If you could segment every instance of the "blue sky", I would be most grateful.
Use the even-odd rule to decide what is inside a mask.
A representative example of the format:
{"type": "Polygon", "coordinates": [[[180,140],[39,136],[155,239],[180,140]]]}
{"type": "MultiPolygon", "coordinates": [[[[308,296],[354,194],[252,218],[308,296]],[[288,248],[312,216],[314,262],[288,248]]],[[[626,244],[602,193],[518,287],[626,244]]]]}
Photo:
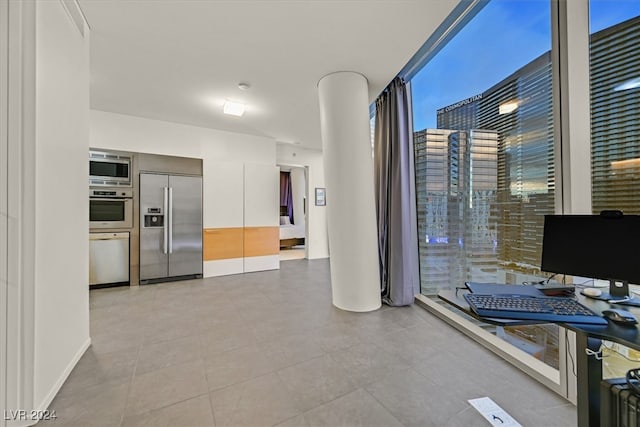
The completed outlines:
{"type": "MultiPolygon", "coordinates": [[[[436,110],[484,91],[551,48],[550,11],[549,0],[493,0],[484,7],[468,25],[464,28],[412,80],[414,119],[414,129],[436,128],[436,110]]],[[[597,31],[630,18],[640,15],[640,0],[590,0],[591,32],[597,31]]]]}

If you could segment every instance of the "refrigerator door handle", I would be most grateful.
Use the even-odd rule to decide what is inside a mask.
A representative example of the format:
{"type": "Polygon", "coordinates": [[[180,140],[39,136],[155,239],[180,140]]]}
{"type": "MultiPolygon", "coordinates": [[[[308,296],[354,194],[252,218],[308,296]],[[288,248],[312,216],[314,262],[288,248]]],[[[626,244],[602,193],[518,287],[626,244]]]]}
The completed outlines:
{"type": "Polygon", "coordinates": [[[172,227],[173,220],[172,215],[173,217],[173,191],[172,187],[168,187],[168,196],[169,194],[168,202],[169,206],[168,207],[168,214],[169,212],[168,222],[169,232],[168,230],[169,250],[170,255],[173,251],[173,225],[172,227]]]}
{"type": "MultiPolygon", "coordinates": [[[[163,211],[165,216],[165,220],[169,221],[168,212],[168,187],[163,187],[163,211]]],[[[163,253],[166,254],[168,253],[168,225],[169,224],[165,223],[163,229],[163,253]]]]}

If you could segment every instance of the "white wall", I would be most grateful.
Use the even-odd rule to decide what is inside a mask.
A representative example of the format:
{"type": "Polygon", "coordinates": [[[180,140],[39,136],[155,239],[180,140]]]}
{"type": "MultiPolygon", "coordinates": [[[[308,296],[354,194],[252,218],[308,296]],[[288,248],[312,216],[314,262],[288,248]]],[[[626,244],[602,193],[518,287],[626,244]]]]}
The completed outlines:
{"type": "Polygon", "coordinates": [[[242,179],[238,180],[242,173],[242,164],[246,162],[275,165],[275,142],[268,138],[253,136],[120,114],[91,110],[91,130],[90,147],[156,154],[198,158],[203,159],[203,184],[204,188],[203,227],[208,228],[243,226],[242,199],[242,179]],[[227,204],[227,195],[230,199],[227,204]]]}
{"type": "Polygon", "coordinates": [[[304,201],[306,190],[306,186],[305,169],[300,167],[292,167],[290,173],[292,192],[293,209],[294,219],[294,224],[300,226],[305,225],[306,220],[305,218],[304,201]]]}
{"type": "MultiPolygon", "coordinates": [[[[8,321],[7,309],[8,295],[8,255],[9,251],[8,234],[8,220],[9,216],[8,207],[8,191],[0,191],[0,318],[4,320],[0,325],[0,385],[0,413],[6,414],[7,406],[7,386],[8,380],[7,371],[8,321]]],[[[1,96],[0,102],[0,188],[8,189],[8,178],[9,160],[6,154],[8,150],[8,123],[9,119],[8,106],[8,96],[1,96]]],[[[9,63],[9,56],[8,43],[10,30],[0,32],[0,87],[8,87],[9,83],[8,73],[9,63]]],[[[8,2],[0,2],[0,27],[9,29],[9,9],[8,2]]],[[[0,427],[6,426],[6,420],[0,418],[0,427]]]]}
{"type": "Polygon", "coordinates": [[[307,184],[309,189],[308,200],[307,225],[308,238],[307,241],[307,255],[309,259],[328,258],[329,254],[326,213],[326,206],[315,206],[314,199],[315,201],[314,189],[317,187],[325,188],[325,184],[323,160],[323,155],[321,151],[309,150],[291,145],[279,144],[277,147],[277,163],[283,165],[287,165],[308,167],[307,184]]]}
{"type": "Polygon", "coordinates": [[[88,247],[88,202],[87,197],[89,130],[89,33],[87,28],[83,37],[61,1],[36,2],[36,93],[35,194],[35,312],[34,403],[36,408],[45,409],[52,399],[89,344],[88,247]]]}
{"type": "Polygon", "coordinates": [[[273,139],[181,124],[95,110],[91,110],[91,128],[90,143],[91,147],[157,154],[199,158],[209,161],[262,163],[275,165],[275,143],[273,139]]]}

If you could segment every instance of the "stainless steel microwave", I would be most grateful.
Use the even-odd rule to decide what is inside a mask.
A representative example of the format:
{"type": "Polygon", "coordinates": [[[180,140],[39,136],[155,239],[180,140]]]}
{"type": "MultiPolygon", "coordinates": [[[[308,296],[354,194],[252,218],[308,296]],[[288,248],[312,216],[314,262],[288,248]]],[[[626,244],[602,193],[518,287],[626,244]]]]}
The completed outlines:
{"type": "Polygon", "coordinates": [[[98,151],[89,151],[89,182],[91,186],[132,187],[132,159],[130,156],[113,153],[98,151]]]}
{"type": "Polygon", "coordinates": [[[131,189],[114,188],[112,189],[90,189],[89,210],[90,229],[102,229],[133,228],[133,202],[131,189]]]}

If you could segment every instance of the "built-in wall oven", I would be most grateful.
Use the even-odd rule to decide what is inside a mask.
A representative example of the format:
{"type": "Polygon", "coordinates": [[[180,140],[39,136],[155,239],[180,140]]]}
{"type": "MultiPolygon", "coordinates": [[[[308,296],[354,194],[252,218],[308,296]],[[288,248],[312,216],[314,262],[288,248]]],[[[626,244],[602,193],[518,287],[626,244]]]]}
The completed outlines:
{"type": "Polygon", "coordinates": [[[90,229],[102,229],[133,228],[133,194],[132,189],[116,188],[114,189],[104,188],[98,189],[90,189],[89,202],[90,229]]]}
{"type": "Polygon", "coordinates": [[[132,158],[128,155],[117,153],[91,150],[89,153],[89,181],[90,186],[132,187],[131,173],[132,165],[132,158]]]}

